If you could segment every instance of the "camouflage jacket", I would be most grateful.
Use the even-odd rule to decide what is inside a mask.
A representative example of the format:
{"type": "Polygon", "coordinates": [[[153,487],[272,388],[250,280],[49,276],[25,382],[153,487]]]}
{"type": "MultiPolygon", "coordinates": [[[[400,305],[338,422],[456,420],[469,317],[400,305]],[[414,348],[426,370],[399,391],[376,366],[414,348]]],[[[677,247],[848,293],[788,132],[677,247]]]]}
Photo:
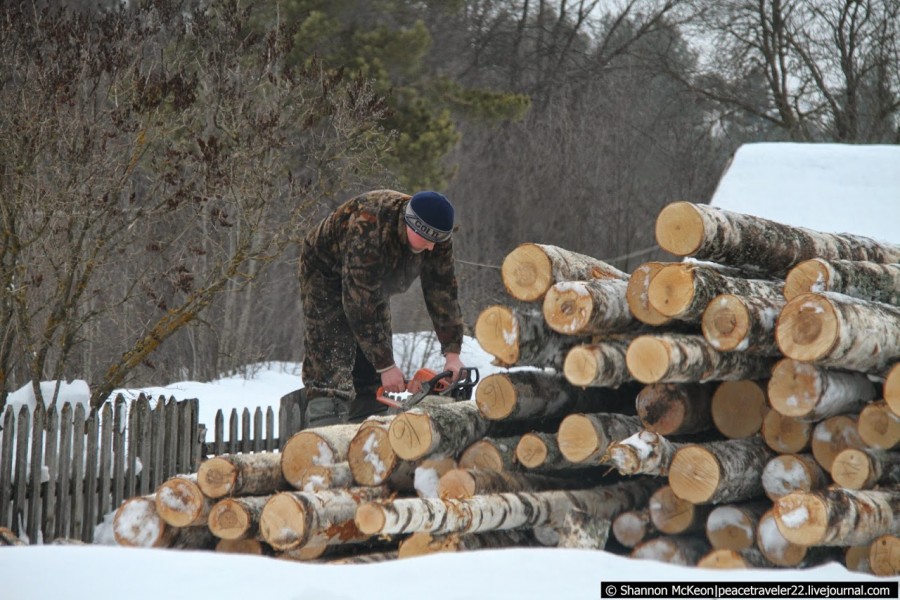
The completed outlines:
{"type": "Polygon", "coordinates": [[[425,302],[443,353],[460,352],[463,334],[463,323],[458,300],[458,285],[454,270],[452,240],[435,246],[433,250],[416,254],[408,247],[404,210],[411,196],[390,190],[378,190],[362,194],[342,204],[307,235],[303,246],[304,262],[324,275],[325,279],[334,282],[329,291],[341,297],[334,300],[340,302],[359,346],[377,370],[385,369],[393,364],[391,320],[389,298],[408,289],[416,278],[420,278],[425,302]]]}

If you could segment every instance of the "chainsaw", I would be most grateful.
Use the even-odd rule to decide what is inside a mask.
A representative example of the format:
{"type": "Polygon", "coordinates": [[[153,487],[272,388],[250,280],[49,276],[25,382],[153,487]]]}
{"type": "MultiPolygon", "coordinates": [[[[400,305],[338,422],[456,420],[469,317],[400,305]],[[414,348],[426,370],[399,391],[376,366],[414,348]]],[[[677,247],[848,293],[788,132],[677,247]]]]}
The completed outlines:
{"type": "Polygon", "coordinates": [[[407,383],[407,387],[416,390],[412,393],[386,393],[383,387],[379,387],[376,394],[376,400],[392,408],[403,411],[413,407],[420,403],[426,396],[434,395],[450,397],[456,400],[469,399],[475,386],[479,380],[479,373],[477,368],[464,367],[460,369],[458,380],[451,383],[450,378],[453,372],[449,370],[438,373],[430,369],[425,368],[419,369],[407,383]]]}

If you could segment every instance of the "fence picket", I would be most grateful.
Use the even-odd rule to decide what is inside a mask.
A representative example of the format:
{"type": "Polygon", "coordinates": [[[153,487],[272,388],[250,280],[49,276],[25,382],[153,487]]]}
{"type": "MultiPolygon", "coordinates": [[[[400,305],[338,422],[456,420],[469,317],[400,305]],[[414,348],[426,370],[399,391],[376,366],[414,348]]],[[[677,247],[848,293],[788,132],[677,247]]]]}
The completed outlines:
{"type": "Polygon", "coordinates": [[[228,450],[228,453],[238,453],[238,414],[236,409],[232,409],[229,421],[229,435],[230,437],[226,446],[228,450]]]}
{"type": "Polygon", "coordinates": [[[190,405],[186,402],[176,404],[178,439],[178,451],[175,472],[172,474],[186,473],[190,473],[191,434],[190,427],[190,405]]]}
{"type": "Polygon", "coordinates": [[[125,429],[127,406],[123,396],[119,394],[115,399],[113,440],[113,471],[112,494],[112,509],[117,508],[125,498],[125,486],[126,442],[125,429]]]}
{"type": "Polygon", "coordinates": [[[216,413],[214,427],[214,444],[213,453],[216,455],[220,455],[225,453],[224,437],[224,416],[223,412],[220,408],[216,413]]]}
{"type": "Polygon", "coordinates": [[[40,528],[45,539],[49,536],[51,540],[55,534],[59,500],[57,494],[58,468],[59,461],[58,450],[59,423],[60,415],[55,404],[47,411],[46,418],[45,449],[44,454],[49,476],[48,482],[42,491],[42,521],[40,528]]]}
{"type": "Polygon", "coordinates": [[[71,500],[72,464],[73,409],[71,403],[66,403],[63,407],[60,417],[60,432],[57,493],[59,498],[56,528],[52,533],[48,531],[53,539],[69,537],[71,518],[71,500]]]}
{"type": "Polygon", "coordinates": [[[266,427],[265,449],[268,453],[274,451],[276,444],[274,432],[274,427],[275,423],[274,412],[271,406],[268,406],[265,413],[266,427]]]}
{"type": "Polygon", "coordinates": [[[241,416],[241,437],[240,446],[242,454],[251,452],[250,434],[251,428],[251,415],[249,409],[245,407],[242,411],[241,416]]]}
{"type": "Polygon", "coordinates": [[[13,464],[15,431],[15,414],[12,406],[8,406],[4,412],[3,421],[2,442],[0,442],[0,525],[12,529],[11,505],[12,501],[13,464]]]}
{"type": "Polygon", "coordinates": [[[16,457],[14,487],[14,500],[12,512],[12,529],[19,534],[23,533],[23,528],[27,510],[26,502],[27,484],[27,455],[29,435],[30,409],[24,405],[19,411],[17,423],[16,457]]]}
{"type": "Polygon", "coordinates": [[[252,446],[253,452],[258,452],[262,451],[264,438],[263,437],[263,418],[262,409],[257,406],[253,414],[253,429],[252,446]]]}
{"type": "Polygon", "coordinates": [[[99,448],[100,457],[98,476],[98,489],[97,518],[92,523],[92,527],[110,511],[112,476],[112,453],[114,422],[111,403],[106,402],[100,411],[101,419],[100,447],[99,448]]]}
{"type": "Polygon", "coordinates": [[[84,495],[85,481],[85,409],[83,405],[77,404],[74,411],[72,455],[72,478],[73,482],[72,493],[72,509],[69,530],[66,537],[81,539],[82,527],[84,516],[85,499],[84,495]]]}
{"type": "Polygon", "coordinates": [[[190,455],[190,467],[189,472],[196,472],[199,468],[201,460],[201,454],[205,452],[205,440],[206,426],[199,423],[199,399],[195,398],[186,401],[190,406],[190,430],[191,434],[190,455]]]}
{"type": "Polygon", "coordinates": [[[92,409],[86,423],[87,429],[84,487],[85,498],[83,523],[79,538],[86,542],[91,541],[97,511],[98,455],[100,415],[96,409],[92,409]]]}
{"type": "Polygon", "coordinates": [[[149,401],[142,393],[138,399],[138,421],[140,425],[140,476],[139,495],[143,496],[150,493],[150,473],[152,466],[152,444],[153,440],[152,433],[152,425],[151,416],[149,408],[149,401]]]}

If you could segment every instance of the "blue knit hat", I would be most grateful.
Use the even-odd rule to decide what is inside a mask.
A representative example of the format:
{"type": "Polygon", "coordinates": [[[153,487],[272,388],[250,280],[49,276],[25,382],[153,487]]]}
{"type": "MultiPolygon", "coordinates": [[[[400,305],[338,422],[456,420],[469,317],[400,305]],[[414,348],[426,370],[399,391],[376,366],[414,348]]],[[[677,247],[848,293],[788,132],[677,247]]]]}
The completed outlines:
{"type": "Polygon", "coordinates": [[[419,235],[432,242],[438,243],[447,241],[451,238],[454,221],[454,209],[446,197],[439,193],[432,191],[421,191],[413,195],[406,208],[404,219],[408,226],[419,235]]]}

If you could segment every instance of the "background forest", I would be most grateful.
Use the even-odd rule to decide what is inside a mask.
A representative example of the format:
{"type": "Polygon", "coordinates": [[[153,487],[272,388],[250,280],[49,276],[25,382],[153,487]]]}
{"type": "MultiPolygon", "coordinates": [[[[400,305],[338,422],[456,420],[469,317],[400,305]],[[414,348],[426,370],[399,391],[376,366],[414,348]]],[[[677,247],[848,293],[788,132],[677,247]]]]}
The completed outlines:
{"type": "MultiPolygon", "coordinates": [[[[208,380],[261,360],[300,361],[303,354],[296,271],[298,239],[336,204],[368,188],[441,189],[457,206],[460,226],[454,241],[464,314],[470,326],[486,304],[505,300],[498,268],[506,254],[522,242],[551,243],[605,260],[626,271],[662,256],[653,239],[653,223],[660,208],[673,200],[707,201],[732,152],[744,142],[764,141],[900,144],[900,0],[429,0],[161,0],[141,2],[3,2],[0,16],[0,409],[8,393],[30,382],[77,378],[89,381],[95,406],[115,388],[168,379],[208,380]]],[[[393,301],[395,332],[429,330],[418,287],[393,301]]]]}

